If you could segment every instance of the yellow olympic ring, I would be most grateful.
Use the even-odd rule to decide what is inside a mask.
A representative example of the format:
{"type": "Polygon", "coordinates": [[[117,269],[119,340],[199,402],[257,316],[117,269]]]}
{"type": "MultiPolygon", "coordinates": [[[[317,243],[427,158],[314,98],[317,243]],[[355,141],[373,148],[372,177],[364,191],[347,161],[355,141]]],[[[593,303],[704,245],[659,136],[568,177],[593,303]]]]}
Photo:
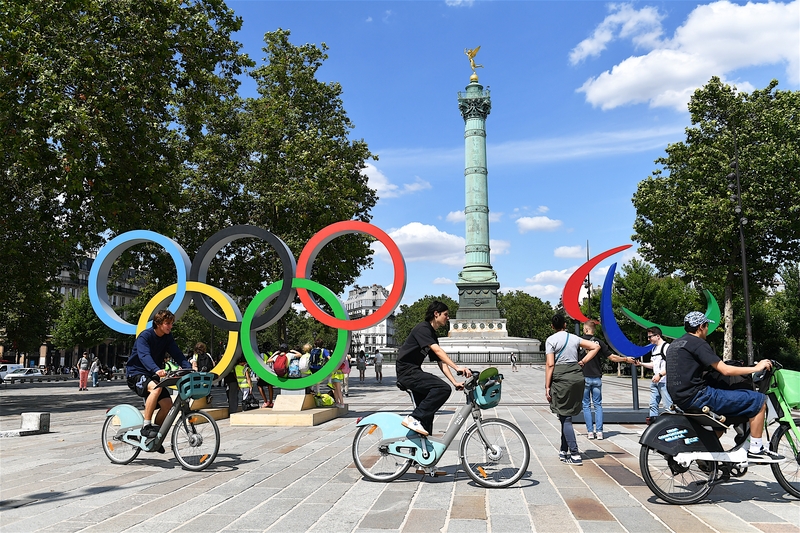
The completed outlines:
{"type": "MultiPolygon", "coordinates": [[[[239,309],[229,295],[215,287],[204,283],[189,280],[186,284],[186,292],[199,293],[211,297],[221,308],[227,320],[240,322],[242,317],[239,309]]],[[[141,314],[136,331],[137,336],[147,329],[147,323],[160,305],[169,297],[177,293],[178,284],[173,284],[159,291],[148,303],[141,314]]],[[[232,369],[235,363],[235,356],[238,348],[239,330],[228,332],[229,336],[225,352],[215,367],[209,371],[219,376],[232,369]]]]}

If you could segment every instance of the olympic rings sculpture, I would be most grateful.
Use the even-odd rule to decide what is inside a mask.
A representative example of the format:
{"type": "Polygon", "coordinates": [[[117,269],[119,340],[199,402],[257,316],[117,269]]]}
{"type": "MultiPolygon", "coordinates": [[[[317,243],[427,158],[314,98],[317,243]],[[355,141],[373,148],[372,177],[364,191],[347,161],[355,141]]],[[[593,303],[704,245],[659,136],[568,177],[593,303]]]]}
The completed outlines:
{"type": "Polygon", "coordinates": [[[223,356],[211,371],[222,377],[230,372],[242,354],[259,377],[271,384],[286,389],[303,389],[320,382],[336,369],[349,348],[350,331],[364,329],[377,324],[390,315],[399,304],[404,293],[407,279],[405,261],[395,242],[382,230],[366,222],[350,220],[334,223],[317,232],[303,248],[297,264],[287,245],[270,231],[250,225],[238,225],[218,231],[202,245],[193,262],[175,240],[148,230],[134,230],[117,236],[100,249],[90,271],[88,286],[91,304],[99,319],[112,330],[125,334],[137,335],[151,325],[151,317],[171,297],[168,308],[179,319],[193,301],[203,317],[215,326],[228,332],[228,342],[223,356]],[[390,254],[394,269],[392,289],[386,301],[373,314],[351,321],[344,306],[331,290],[310,279],[314,261],[323,247],[337,237],[352,233],[367,234],[381,242],[390,254]],[[297,378],[278,377],[269,370],[255,348],[257,332],[277,322],[288,311],[297,294],[308,313],[321,323],[338,329],[336,346],[331,357],[321,370],[307,377],[297,378]],[[153,242],[164,248],[175,263],[178,282],[161,290],[146,305],[137,324],[131,324],[120,317],[110,304],[107,287],[112,264],[129,248],[144,242],[153,242]],[[243,315],[231,296],[206,283],[208,268],[218,252],[233,240],[254,237],[265,241],[277,252],[283,269],[283,278],[260,290],[247,307],[243,315]],[[323,299],[333,310],[333,317],[320,308],[309,291],[323,299]],[[209,297],[222,309],[223,317],[210,305],[209,297]]]}

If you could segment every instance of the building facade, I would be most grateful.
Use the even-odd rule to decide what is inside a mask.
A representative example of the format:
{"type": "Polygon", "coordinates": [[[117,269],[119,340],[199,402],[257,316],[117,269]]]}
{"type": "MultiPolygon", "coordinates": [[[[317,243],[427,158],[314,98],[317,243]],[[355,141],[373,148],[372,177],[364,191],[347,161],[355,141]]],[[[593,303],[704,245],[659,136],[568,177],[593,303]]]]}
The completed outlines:
{"type": "MultiPolygon", "coordinates": [[[[372,354],[379,348],[382,352],[386,349],[393,349],[395,345],[394,337],[395,331],[394,324],[395,316],[393,312],[384,320],[375,325],[365,329],[352,332],[351,348],[355,353],[362,349],[368,354],[372,354]]],[[[389,290],[377,284],[363,287],[356,285],[349,293],[345,305],[350,318],[355,319],[372,314],[385,303],[389,295],[389,290]]]]}

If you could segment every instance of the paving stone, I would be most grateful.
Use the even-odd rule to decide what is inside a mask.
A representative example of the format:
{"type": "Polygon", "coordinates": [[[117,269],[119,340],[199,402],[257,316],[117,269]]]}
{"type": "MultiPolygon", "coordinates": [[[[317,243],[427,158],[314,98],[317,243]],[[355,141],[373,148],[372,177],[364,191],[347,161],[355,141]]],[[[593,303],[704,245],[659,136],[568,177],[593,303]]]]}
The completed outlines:
{"type": "Polygon", "coordinates": [[[481,495],[459,495],[454,498],[451,508],[450,516],[451,520],[456,519],[473,519],[484,520],[487,518],[486,509],[486,497],[481,495]]]}
{"type": "Polygon", "coordinates": [[[406,521],[402,529],[406,533],[427,533],[440,530],[444,525],[447,518],[447,509],[412,509],[409,513],[406,521]]]}

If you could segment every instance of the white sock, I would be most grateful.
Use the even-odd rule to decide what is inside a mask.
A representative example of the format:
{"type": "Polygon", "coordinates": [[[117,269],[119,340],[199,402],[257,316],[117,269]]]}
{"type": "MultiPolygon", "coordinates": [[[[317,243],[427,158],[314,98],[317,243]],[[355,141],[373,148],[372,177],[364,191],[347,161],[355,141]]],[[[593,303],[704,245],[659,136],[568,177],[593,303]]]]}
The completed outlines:
{"type": "Polygon", "coordinates": [[[151,420],[149,419],[144,421],[143,427],[150,425],[152,425],[151,420]]]}
{"type": "Polygon", "coordinates": [[[757,438],[751,437],[750,442],[750,451],[753,452],[757,452],[761,450],[763,446],[763,439],[761,438],[757,438]]]}

